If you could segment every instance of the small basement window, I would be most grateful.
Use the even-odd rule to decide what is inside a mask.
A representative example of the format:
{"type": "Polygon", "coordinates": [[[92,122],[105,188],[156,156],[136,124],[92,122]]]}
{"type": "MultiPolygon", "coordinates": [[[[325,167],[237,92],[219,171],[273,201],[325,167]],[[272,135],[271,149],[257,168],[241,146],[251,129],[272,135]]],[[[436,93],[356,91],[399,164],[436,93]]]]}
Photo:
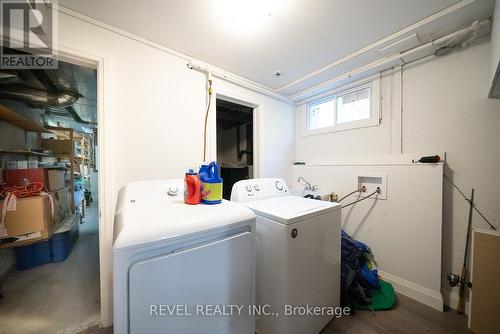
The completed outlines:
{"type": "Polygon", "coordinates": [[[311,105],[309,109],[309,129],[316,129],[325,127],[329,127],[335,125],[335,120],[336,98],[330,98],[327,100],[323,100],[311,105]]]}
{"type": "Polygon", "coordinates": [[[306,130],[305,135],[308,135],[340,131],[375,125],[379,125],[378,100],[378,93],[376,97],[373,93],[374,82],[370,82],[347,90],[340,91],[325,98],[312,101],[307,105],[306,114],[306,130]]]}

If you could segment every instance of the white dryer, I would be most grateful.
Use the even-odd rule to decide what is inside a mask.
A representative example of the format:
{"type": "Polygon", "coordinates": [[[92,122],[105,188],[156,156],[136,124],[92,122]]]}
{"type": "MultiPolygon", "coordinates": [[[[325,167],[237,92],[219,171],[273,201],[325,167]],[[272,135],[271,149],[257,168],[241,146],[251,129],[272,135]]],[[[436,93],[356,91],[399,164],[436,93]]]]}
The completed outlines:
{"type": "Polygon", "coordinates": [[[256,277],[256,305],[264,306],[269,305],[276,316],[256,315],[256,330],[258,334],[317,334],[334,317],[323,312],[327,307],[340,307],[340,243],[341,213],[340,204],[309,199],[290,195],[287,185],[282,179],[268,178],[238,181],[232,188],[231,200],[244,204],[257,214],[257,237],[256,250],[257,254],[256,277]],[[324,308],[316,315],[300,314],[307,306],[324,308]]]}
{"type": "Polygon", "coordinates": [[[113,264],[114,302],[114,334],[197,333],[255,334],[254,318],[247,313],[227,312],[221,316],[207,308],[211,305],[250,305],[254,303],[254,263],[255,215],[245,206],[226,201],[219,205],[186,205],[183,201],[183,180],[166,180],[130,183],[119,191],[114,226],[113,264]]]}

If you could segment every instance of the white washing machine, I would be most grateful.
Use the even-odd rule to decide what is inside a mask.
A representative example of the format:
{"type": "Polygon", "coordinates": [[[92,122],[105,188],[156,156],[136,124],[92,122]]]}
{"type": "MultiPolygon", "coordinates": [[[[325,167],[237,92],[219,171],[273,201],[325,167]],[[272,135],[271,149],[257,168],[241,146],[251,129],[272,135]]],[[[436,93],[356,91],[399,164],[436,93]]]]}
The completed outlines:
{"type": "Polygon", "coordinates": [[[290,195],[287,185],[282,179],[267,178],[238,181],[233,187],[230,200],[244,204],[254,211],[257,216],[257,237],[256,250],[257,254],[256,277],[256,305],[269,305],[275,316],[263,315],[256,315],[256,330],[258,334],[317,334],[332,319],[333,315],[302,315],[303,306],[336,307],[340,306],[340,243],[341,213],[340,204],[309,199],[290,195]],[[290,307],[296,307],[292,313],[290,307]]]}
{"type": "Polygon", "coordinates": [[[118,198],[114,226],[113,265],[114,319],[114,334],[197,333],[255,334],[254,318],[246,312],[227,311],[221,315],[209,309],[210,305],[250,305],[254,303],[255,269],[255,216],[251,210],[239,204],[226,201],[218,205],[186,205],[183,201],[183,180],[133,182],[121,189],[118,198]]]}

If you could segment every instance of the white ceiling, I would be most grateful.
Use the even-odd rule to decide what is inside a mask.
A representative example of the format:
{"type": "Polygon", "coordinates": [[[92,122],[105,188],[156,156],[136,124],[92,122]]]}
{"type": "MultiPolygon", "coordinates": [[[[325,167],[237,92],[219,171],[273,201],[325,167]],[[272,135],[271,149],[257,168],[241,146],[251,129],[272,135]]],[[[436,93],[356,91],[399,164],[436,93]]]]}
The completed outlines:
{"type": "MultiPolygon", "coordinates": [[[[152,41],[274,89],[281,87],[307,74],[460,1],[456,0],[308,0],[148,0],[144,1],[116,0],[59,0],[61,5],[152,41]],[[271,74],[277,70],[282,70],[285,74],[277,79],[271,74]],[[241,6],[235,9],[223,4],[236,3],[241,6]],[[244,14],[252,13],[251,19],[246,19],[244,14]]],[[[478,0],[483,3],[489,3],[488,8],[492,7],[490,0],[478,0]]]]}

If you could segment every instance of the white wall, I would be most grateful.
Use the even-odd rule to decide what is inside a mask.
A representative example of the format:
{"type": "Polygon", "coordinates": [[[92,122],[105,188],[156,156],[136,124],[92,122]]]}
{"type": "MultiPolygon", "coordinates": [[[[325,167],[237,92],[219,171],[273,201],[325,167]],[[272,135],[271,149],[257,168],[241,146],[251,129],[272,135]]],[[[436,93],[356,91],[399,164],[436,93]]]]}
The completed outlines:
{"type": "MultiPolygon", "coordinates": [[[[182,178],[187,167],[199,165],[202,160],[203,127],[206,96],[204,74],[186,68],[187,61],[162,50],[88,22],[75,14],[62,13],[59,17],[59,42],[62,46],[99,56],[104,58],[105,147],[100,143],[100,151],[104,150],[106,159],[100,162],[100,172],[105,171],[104,177],[107,187],[103,216],[105,224],[105,261],[107,282],[100,282],[111,288],[111,259],[113,212],[118,190],[130,181],[151,179],[182,178]]],[[[255,129],[261,143],[259,147],[260,175],[290,177],[290,166],[293,156],[294,111],[292,106],[271,98],[220,80],[214,80],[215,93],[222,88],[227,95],[250,101],[258,105],[259,119],[255,129]],[[284,124],[282,129],[275,129],[277,122],[284,124]]],[[[108,314],[109,318],[103,319],[106,326],[112,315],[108,314]]],[[[110,291],[102,299],[111,299],[110,291]]]]}
{"type": "Polygon", "coordinates": [[[491,48],[490,69],[490,83],[492,82],[498,69],[500,65],[500,0],[496,0],[495,5],[493,16],[494,21],[493,23],[491,35],[492,44],[491,48]]]}
{"type": "MultiPolygon", "coordinates": [[[[406,67],[403,73],[403,152],[432,151],[445,151],[447,161],[445,172],[469,195],[472,187],[476,188],[475,201],[488,217],[497,224],[500,217],[500,193],[497,189],[500,185],[500,175],[497,170],[500,165],[500,151],[497,146],[500,141],[500,101],[487,98],[489,83],[488,69],[490,50],[490,43],[483,43],[432,61],[416,63],[406,67]]],[[[468,205],[459,194],[445,180],[443,204],[443,287],[448,290],[447,283],[444,277],[449,272],[459,273],[462,265],[468,213],[468,205]]],[[[473,225],[479,227],[487,226],[475,212],[473,225]]],[[[454,293],[452,303],[454,306],[456,297],[454,293]]]]}
{"type": "MultiPolygon", "coordinates": [[[[363,163],[333,162],[328,165],[294,166],[294,178],[301,176],[314,184],[319,184],[323,193],[334,191],[340,194],[346,194],[356,189],[356,176],[386,175],[387,181],[387,199],[369,199],[346,208],[342,210],[342,228],[356,239],[367,243],[372,250],[382,277],[393,284],[398,291],[438,310],[442,310],[443,300],[440,292],[441,280],[441,261],[442,173],[443,165],[413,165],[402,160],[395,162],[387,162],[372,160],[363,163]]],[[[342,202],[343,205],[360,198],[355,195],[348,198],[342,202]]]]}
{"type": "MultiPolygon", "coordinates": [[[[347,160],[366,155],[393,154],[403,153],[411,154],[447,152],[445,171],[469,193],[471,187],[475,187],[477,204],[492,221],[500,219],[500,192],[496,191],[500,183],[500,176],[497,172],[500,161],[500,150],[495,146],[500,140],[500,101],[485,98],[489,88],[489,65],[490,43],[482,41],[468,48],[440,58],[429,58],[404,66],[402,70],[386,71],[382,79],[382,124],[378,127],[307,137],[302,137],[301,130],[304,125],[300,113],[304,113],[304,106],[297,107],[296,159],[316,163],[321,156],[321,162],[342,158],[347,160]]],[[[447,272],[460,273],[467,219],[467,204],[445,180],[443,187],[443,208],[442,285],[446,298],[449,290],[445,278],[447,272]]],[[[474,214],[474,226],[484,226],[479,215],[474,214]]],[[[455,290],[450,304],[456,303],[455,290]]],[[[389,191],[392,184],[388,181],[389,191]]]]}

